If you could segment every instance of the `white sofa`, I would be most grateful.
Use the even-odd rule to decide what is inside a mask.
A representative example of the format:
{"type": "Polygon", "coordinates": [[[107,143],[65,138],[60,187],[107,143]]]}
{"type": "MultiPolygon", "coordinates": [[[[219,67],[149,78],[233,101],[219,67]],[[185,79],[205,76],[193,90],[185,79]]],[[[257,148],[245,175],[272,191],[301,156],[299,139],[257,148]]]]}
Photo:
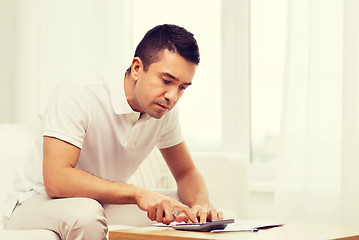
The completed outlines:
{"type": "MultiPolygon", "coordinates": [[[[247,164],[247,162],[241,155],[228,153],[206,153],[192,153],[194,160],[204,177],[208,187],[212,202],[216,205],[217,208],[223,210],[225,217],[233,217],[243,219],[247,219],[248,209],[247,164]]],[[[0,124],[0,212],[3,213],[3,205],[7,190],[11,184],[17,164],[22,159],[31,148],[37,131],[32,128],[23,125],[11,124],[0,124]]],[[[131,183],[150,189],[159,188],[175,189],[176,185],[171,174],[157,149],[155,149],[146,159],[130,180],[131,183]]],[[[2,224],[3,217],[0,215],[0,240],[24,239],[31,240],[60,240],[56,233],[45,230],[4,230],[2,224]]],[[[117,226],[110,226],[110,229],[115,229],[117,226]]]]}

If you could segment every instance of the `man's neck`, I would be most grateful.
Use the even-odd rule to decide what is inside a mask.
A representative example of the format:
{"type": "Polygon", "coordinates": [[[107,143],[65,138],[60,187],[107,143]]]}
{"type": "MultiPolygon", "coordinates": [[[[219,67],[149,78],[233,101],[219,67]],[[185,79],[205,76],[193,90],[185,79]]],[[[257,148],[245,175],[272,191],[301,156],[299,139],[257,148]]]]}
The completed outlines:
{"type": "Polygon", "coordinates": [[[134,93],[135,87],[135,82],[133,78],[132,77],[130,72],[126,71],[126,73],[124,79],[124,89],[126,98],[128,103],[133,110],[138,112],[139,107],[135,99],[135,91],[134,93]]]}

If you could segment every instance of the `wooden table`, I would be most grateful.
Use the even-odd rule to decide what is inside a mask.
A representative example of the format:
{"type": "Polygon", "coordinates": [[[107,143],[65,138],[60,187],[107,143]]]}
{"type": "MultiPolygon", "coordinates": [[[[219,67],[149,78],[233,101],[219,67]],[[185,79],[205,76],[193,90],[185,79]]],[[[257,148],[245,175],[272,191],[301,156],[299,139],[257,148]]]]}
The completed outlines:
{"type": "Polygon", "coordinates": [[[154,227],[134,228],[125,230],[109,231],[109,240],[205,240],[245,240],[279,240],[283,239],[290,240],[317,240],[332,239],[359,240],[359,227],[328,226],[310,225],[286,224],[285,226],[264,230],[260,230],[257,232],[246,232],[208,233],[184,231],[180,231],[167,228],[154,227]]]}

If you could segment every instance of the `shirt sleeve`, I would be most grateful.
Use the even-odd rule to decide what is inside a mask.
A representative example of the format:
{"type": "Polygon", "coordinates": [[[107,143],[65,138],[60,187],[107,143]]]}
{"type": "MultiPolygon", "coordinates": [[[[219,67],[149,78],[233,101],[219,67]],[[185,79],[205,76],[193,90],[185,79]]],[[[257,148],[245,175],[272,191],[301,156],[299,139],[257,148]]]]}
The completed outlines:
{"type": "Polygon", "coordinates": [[[158,149],[168,148],[176,145],[184,141],[184,137],[182,132],[180,123],[179,118],[179,112],[177,107],[174,107],[170,112],[165,115],[166,119],[165,126],[162,131],[162,133],[157,145],[158,149]]]}
{"type": "Polygon", "coordinates": [[[58,86],[51,97],[45,112],[43,136],[50,136],[64,141],[81,148],[83,143],[88,125],[89,107],[88,108],[89,99],[84,89],[79,86],[75,81],[65,81],[58,86]]]}

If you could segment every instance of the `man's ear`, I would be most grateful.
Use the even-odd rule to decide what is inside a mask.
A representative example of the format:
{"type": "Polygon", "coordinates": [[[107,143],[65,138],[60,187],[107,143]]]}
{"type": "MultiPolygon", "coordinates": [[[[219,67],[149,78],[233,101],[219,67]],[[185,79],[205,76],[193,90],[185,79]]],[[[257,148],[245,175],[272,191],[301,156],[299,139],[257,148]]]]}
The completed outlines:
{"type": "Polygon", "coordinates": [[[134,59],[133,57],[131,68],[131,74],[134,80],[137,81],[141,72],[143,71],[143,65],[142,61],[139,57],[135,57],[134,59]]]}

